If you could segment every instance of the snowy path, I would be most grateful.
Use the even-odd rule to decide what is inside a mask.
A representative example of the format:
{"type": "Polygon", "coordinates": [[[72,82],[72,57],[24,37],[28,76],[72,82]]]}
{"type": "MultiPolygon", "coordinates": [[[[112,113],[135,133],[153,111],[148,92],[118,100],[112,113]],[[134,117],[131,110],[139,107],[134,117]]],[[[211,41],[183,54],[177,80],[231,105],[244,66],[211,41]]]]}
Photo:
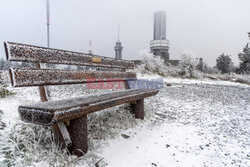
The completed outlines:
{"type": "Polygon", "coordinates": [[[158,96],[150,100],[150,105],[154,106],[157,105],[157,112],[160,116],[158,121],[164,121],[156,125],[153,123],[146,125],[141,128],[131,129],[124,133],[132,137],[126,139],[119,137],[109,142],[109,147],[104,149],[103,155],[110,166],[214,166],[250,166],[250,88],[242,87],[199,84],[192,84],[190,85],[175,85],[171,87],[164,88],[158,96]]]}

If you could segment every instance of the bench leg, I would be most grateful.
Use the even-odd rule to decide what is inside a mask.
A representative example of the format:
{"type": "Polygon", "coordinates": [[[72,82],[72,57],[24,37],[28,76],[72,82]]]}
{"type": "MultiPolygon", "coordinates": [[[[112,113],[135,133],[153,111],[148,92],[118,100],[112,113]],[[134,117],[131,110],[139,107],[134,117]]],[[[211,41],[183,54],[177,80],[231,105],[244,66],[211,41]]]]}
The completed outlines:
{"type": "Polygon", "coordinates": [[[144,99],[139,99],[141,100],[137,100],[136,103],[131,105],[132,109],[132,112],[135,116],[135,118],[140,119],[142,119],[143,121],[144,117],[144,99]]]}
{"type": "Polygon", "coordinates": [[[72,140],[72,144],[69,148],[69,151],[73,154],[79,157],[84,155],[84,153],[87,153],[88,149],[88,140],[87,135],[88,137],[87,130],[87,115],[84,116],[70,121],[70,125],[67,128],[69,132],[71,140],[72,140]]]}

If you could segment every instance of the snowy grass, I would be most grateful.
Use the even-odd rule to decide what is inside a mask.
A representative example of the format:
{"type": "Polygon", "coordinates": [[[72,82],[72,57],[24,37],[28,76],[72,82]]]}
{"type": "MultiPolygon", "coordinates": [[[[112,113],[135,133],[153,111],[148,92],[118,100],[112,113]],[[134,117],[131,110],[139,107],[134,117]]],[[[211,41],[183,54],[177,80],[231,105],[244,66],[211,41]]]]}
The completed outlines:
{"type": "MultiPolygon", "coordinates": [[[[55,140],[48,127],[29,124],[20,121],[16,108],[11,106],[17,106],[21,103],[31,103],[38,99],[37,89],[15,89],[18,94],[1,99],[0,103],[7,107],[0,106],[3,112],[0,111],[0,166],[67,166],[94,166],[99,161],[99,166],[104,166],[111,163],[107,161],[112,157],[105,157],[104,153],[109,141],[118,138],[120,133],[127,133],[128,130],[135,129],[141,131],[140,127],[144,128],[145,131],[151,135],[147,128],[154,129],[167,121],[168,127],[160,130],[164,131],[168,130],[170,134],[168,138],[173,151],[165,155],[171,160],[170,153],[176,154],[176,151],[184,156],[201,157],[206,157],[206,165],[212,162],[209,158],[216,159],[218,164],[228,164],[232,163],[245,165],[249,157],[249,153],[243,148],[249,148],[249,132],[249,121],[246,122],[250,115],[244,111],[249,111],[249,88],[219,86],[197,85],[179,85],[177,84],[163,89],[157,96],[145,100],[146,120],[144,121],[136,120],[130,113],[128,106],[120,106],[111,108],[104,111],[88,115],[88,124],[89,152],[84,157],[78,158],[69,154],[66,149],[61,149],[59,145],[55,140]],[[195,145],[195,150],[188,147],[184,142],[178,143],[190,153],[184,154],[179,146],[175,150],[175,139],[171,139],[171,134],[175,134],[176,128],[182,132],[184,131],[178,127],[187,128],[186,125],[191,128],[195,128],[195,131],[189,130],[194,134],[188,136],[190,145],[195,145]],[[194,135],[204,137],[204,131],[206,135],[204,141],[211,144],[215,151],[211,150],[207,155],[200,152],[208,146],[196,146],[192,140],[194,135]],[[16,115],[14,121],[7,117],[11,112],[16,115]],[[234,155],[230,148],[236,148],[237,155],[234,155]],[[229,141],[225,141],[227,138],[239,143],[233,143],[229,141]],[[206,136],[211,140],[207,142],[206,136]]],[[[86,86],[80,85],[72,85],[68,86],[49,86],[51,99],[60,99],[104,92],[108,90],[86,90],[86,86]]],[[[137,72],[154,76],[188,78],[188,74],[181,73],[180,68],[168,66],[163,68],[158,59],[153,66],[149,65],[147,70],[144,65],[138,67],[137,72]]],[[[200,79],[220,80],[237,82],[246,84],[250,84],[250,77],[246,75],[237,75],[205,74],[194,70],[193,78],[200,79]]],[[[117,147],[113,148],[119,152],[119,148],[125,149],[119,141],[117,147]]],[[[148,152],[155,150],[157,155],[158,150],[150,145],[148,152]]],[[[144,158],[139,162],[144,164],[144,158]]],[[[141,154],[147,156],[152,154],[141,154]]],[[[120,161],[116,159],[112,162],[120,161]]],[[[179,157],[178,161],[183,160],[179,157]]],[[[155,135],[159,132],[156,130],[155,135]]],[[[173,164],[177,165],[174,160],[173,164]]],[[[178,139],[178,135],[174,136],[178,139]]],[[[140,133],[135,130],[135,133],[140,133]]]]}
{"type": "Polygon", "coordinates": [[[143,51],[139,54],[142,58],[142,64],[137,66],[136,70],[138,74],[145,75],[159,75],[159,77],[170,77],[186,79],[198,79],[200,80],[205,79],[216,80],[227,81],[236,82],[244,84],[250,85],[250,75],[237,74],[233,73],[229,74],[221,74],[217,72],[202,72],[196,69],[195,67],[196,67],[198,63],[196,58],[190,53],[186,53],[183,55],[179,65],[177,66],[168,65],[164,64],[164,60],[159,57],[147,52],[148,51],[143,51]]]}
{"type": "MultiPolygon", "coordinates": [[[[40,164],[47,166],[68,166],[77,165],[81,159],[79,159],[75,156],[69,155],[67,149],[60,149],[60,145],[56,143],[53,136],[50,131],[49,127],[42,126],[30,124],[19,122],[21,123],[16,124],[9,130],[4,132],[8,133],[1,137],[0,151],[0,155],[4,157],[4,160],[0,164],[3,166],[16,166],[20,164],[24,166],[28,166],[40,164]]],[[[117,108],[113,108],[100,114],[93,114],[89,115],[88,119],[88,123],[89,153],[84,158],[84,163],[87,163],[89,165],[96,163],[100,158],[97,153],[101,146],[101,141],[115,137],[120,130],[130,128],[136,125],[137,121],[133,117],[128,110],[123,107],[119,107],[117,108]]]]}
{"type": "MultiPolygon", "coordinates": [[[[102,147],[106,145],[106,140],[114,138],[123,130],[129,129],[137,126],[138,122],[143,123],[139,120],[136,120],[130,112],[128,105],[122,105],[99,112],[88,115],[88,135],[89,153],[83,157],[77,158],[76,156],[70,155],[67,149],[61,149],[60,145],[57,143],[52,134],[49,127],[25,123],[19,120],[15,123],[6,128],[0,130],[0,162],[1,166],[83,166],[94,166],[101,158],[102,147]]],[[[86,90],[84,85],[73,85],[71,86],[57,86],[49,87],[51,98],[56,99],[73,97],[85,94],[91,94],[95,92],[100,92],[100,90],[86,90]]],[[[30,91],[21,96],[32,96],[36,95],[34,91],[30,91]]],[[[151,110],[146,109],[146,119],[150,117],[151,110]]],[[[103,160],[97,163],[102,166],[105,165],[105,161],[103,160]]],[[[107,90],[101,90],[102,93],[107,90]]]]}
{"type": "MultiPolygon", "coordinates": [[[[137,162],[141,166],[149,166],[152,164],[174,166],[189,164],[213,166],[232,163],[236,165],[246,165],[249,154],[247,150],[249,123],[246,122],[250,115],[246,112],[249,108],[249,87],[208,85],[204,84],[172,84],[172,86],[164,87],[157,96],[145,100],[146,118],[144,121],[136,120],[130,113],[128,106],[120,106],[111,108],[104,111],[95,113],[88,116],[89,146],[89,151],[84,157],[78,158],[68,154],[67,150],[63,149],[56,143],[48,127],[29,124],[20,121],[15,108],[0,108],[4,111],[3,116],[7,116],[8,112],[13,112],[16,116],[16,120],[9,124],[10,118],[4,119],[7,126],[0,131],[0,166],[94,166],[99,161],[98,166],[110,166],[123,162],[129,166],[136,166],[137,162]],[[120,134],[125,134],[130,136],[129,140],[122,138],[120,134]],[[170,148],[166,150],[166,143],[170,148]],[[128,157],[131,157],[131,161],[127,161],[128,157]],[[180,139],[180,135],[186,135],[180,139]],[[141,153],[137,155],[138,149],[141,153]],[[231,152],[230,148],[235,148],[231,152]],[[232,152],[236,151],[237,155],[232,152]],[[215,162],[211,161],[216,158],[215,162]]],[[[85,94],[93,93],[99,90],[87,90],[82,85],[50,87],[52,99],[63,98],[68,98],[85,94]]],[[[29,103],[37,96],[36,89],[16,89],[18,94],[0,100],[0,104],[10,103],[17,106],[20,103],[29,103]],[[30,97],[24,100],[23,97],[30,97]]]]}
{"type": "Polygon", "coordinates": [[[0,130],[3,130],[6,126],[7,125],[3,122],[2,121],[2,117],[4,114],[2,110],[0,110],[0,130]]]}
{"type": "Polygon", "coordinates": [[[216,84],[202,83],[197,83],[184,84],[176,83],[162,89],[156,98],[150,99],[150,104],[155,107],[155,120],[138,129],[130,129],[125,133],[134,134],[128,141],[121,138],[117,138],[110,141],[110,145],[104,154],[110,166],[189,166],[207,166],[211,167],[230,166],[248,166],[250,161],[249,156],[249,131],[250,124],[249,120],[250,98],[250,90],[249,86],[227,82],[223,82],[223,85],[220,85],[221,81],[216,84]]]}
{"type": "Polygon", "coordinates": [[[41,126],[29,124],[22,123],[18,123],[13,126],[7,133],[3,139],[1,139],[1,150],[0,154],[4,157],[4,160],[0,163],[4,166],[29,166],[39,164],[42,162],[45,162],[52,166],[54,164],[58,163],[67,165],[67,158],[65,162],[63,156],[64,154],[66,157],[66,152],[60,149],[59,145],[55,143],[52,135],[48,128],[41,126]],[[54,156],[59,155],[61,156],[54,156]]]}

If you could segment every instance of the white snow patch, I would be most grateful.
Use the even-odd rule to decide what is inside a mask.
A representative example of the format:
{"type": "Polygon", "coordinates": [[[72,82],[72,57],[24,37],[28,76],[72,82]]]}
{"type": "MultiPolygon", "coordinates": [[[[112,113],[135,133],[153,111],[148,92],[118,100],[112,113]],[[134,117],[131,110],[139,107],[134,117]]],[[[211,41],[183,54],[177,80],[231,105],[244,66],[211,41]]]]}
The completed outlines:
{"type": "MultiPolygon", "coordinates": [[[[173,86],[165,86],[156,96],[145,100],[146,120],[133,122],[134,118],[132,116],[128,118],[129,112],[123,115],[118,115],[126,111],[121,108],[116,108],[108,109],[105,118],[110,118],[108,121],[115,121],[110,124],[100,116],[98,120],[94,121],[89,125],[94,127],[91,138],[90,144],[92,149],[85,157],[78,159],[76,157],[65,155],[59,156],[54,144],[48,145],[44,148],[40,146],[37,147],[41,153],[34,150],[22,153],[32,160],[29,164],[34,166],[50,166],[51,162],[47,161],[41,162],[43,160],[56,161],[52,164],[56,166],[62,166],[69,164],[72,166],[94,166],[95,162],[103,158],[99,166],[186,166],[249,166],[250,158],[250,133],[250,87],[242,84],[225,81],[195,80],[187,80],[171,78],[163,78],[164,82],[171,83],[173,86]],[[111,136],[114,134],[114,128],[116,133],[120,134],[112,137],[96,138],[106,133],[111,136]],[[119,135],[125,134],[130,136],[127,140],[119,135]]],[[[32,132],[31,128],[37,129],[29,124],[21,122],[17,111],[17,107],[22,104],[29,104],[40,101],[37,88],[19,88],[15,89],[9,88],[18,94],[6,98],[0,99],[0,108],[4,113],[1,120],[8,126],[4,130],[0,130],[0,137],[5,139],[0,141],[0,145],[10,145],[11,139],[8,138],[10,134],[16,135],[23,132],[21,127],[25,127],[24,132],[32,132]],[[19,132],[11,131],[16,125],[19,132]]],[[[90,90],[87,93],[83,86],[79,86],[61,87],[51,86],[53,99],[67,98],[103,92],[103,90],[90,90]]],[[[9,158],[3,152],[2,147],[0,147],[0,163],[9,158]]],[[[12,161],[21,162],[26,161],[24,156],[18,156],[12,161]]],[[[142,75],[138,78],[160,78],[156,75],[142,75]]],[[[27,142],[34,140],[37,144],[35,133],[23,139],[27,140],[31,136],[35,137],[27,142]]],[[[17,144],[14,140],[10,149],[14,149],[17,144]]],[[[98,117],[92,115],[88,118],[95,119],[98,117]]],[[[46,129],[43,129],[39,132],[43,134],[46,129]]],[[[20,165],[27,166],[27,164],[18,164],[20,165]]]]}

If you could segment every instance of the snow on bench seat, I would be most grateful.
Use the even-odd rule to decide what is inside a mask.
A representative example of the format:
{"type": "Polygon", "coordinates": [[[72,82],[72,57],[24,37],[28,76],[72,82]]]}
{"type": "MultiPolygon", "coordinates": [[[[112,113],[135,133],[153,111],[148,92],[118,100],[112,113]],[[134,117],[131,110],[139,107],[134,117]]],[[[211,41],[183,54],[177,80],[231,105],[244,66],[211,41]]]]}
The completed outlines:
{"type": "Polygon", "coordinates": [[[74,98],[63,100],[43,102],[39,102],[31,105],[23,105],[18,108],[19,113],[22,120],[27,122],[46,125],[51,125],[57,123],[61,121],[71,120],[94,112],[108,108],[130,102],[145,98],[147,97],[156,95],[160,91],[155,89],[148,89],[146,90],[126,90],[96,95],[87,96],[74,98]]]}

